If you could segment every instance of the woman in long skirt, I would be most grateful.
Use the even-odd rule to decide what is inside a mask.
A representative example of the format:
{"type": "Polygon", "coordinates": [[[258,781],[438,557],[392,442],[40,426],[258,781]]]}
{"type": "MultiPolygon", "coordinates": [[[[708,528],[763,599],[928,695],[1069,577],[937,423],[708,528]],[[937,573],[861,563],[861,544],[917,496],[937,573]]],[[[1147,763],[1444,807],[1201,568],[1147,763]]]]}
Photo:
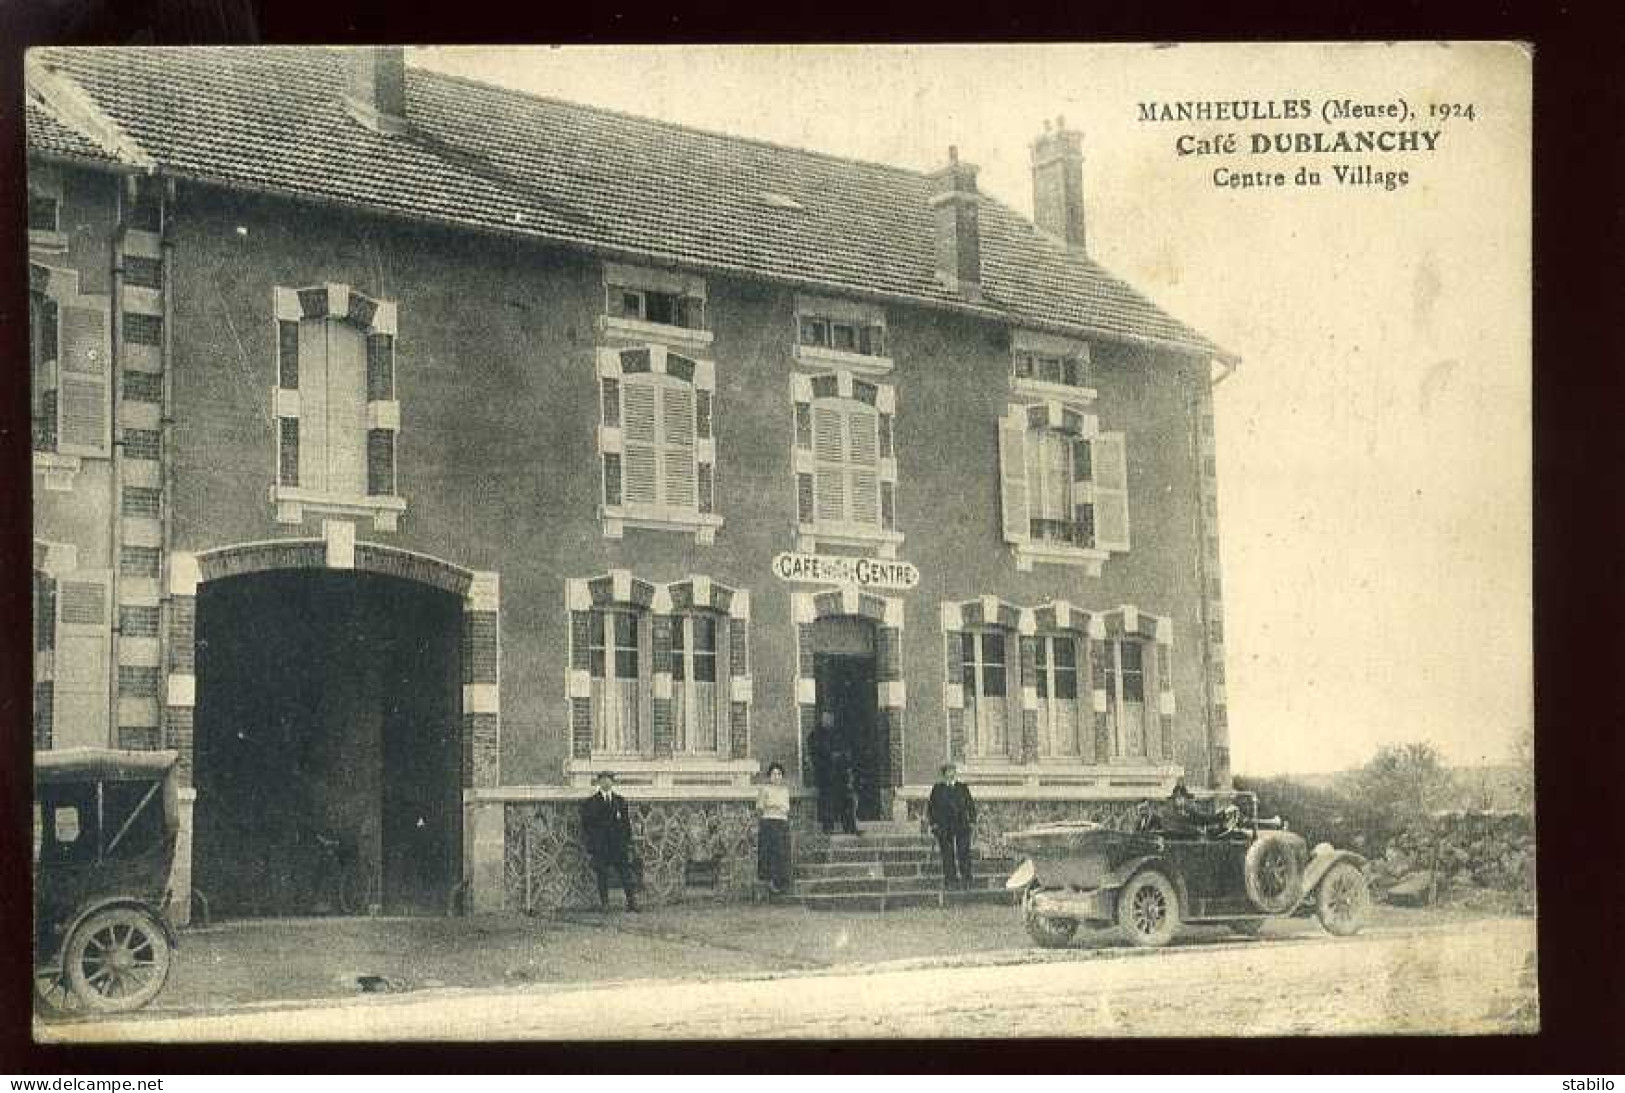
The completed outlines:
{"type": "Polygon", "coordinates": [[[791,882],[792,853],[789,817],[790,799],[789,787],[785,783],[785,772],[781,763],[775,762],[768,767],[768,783],[759,787],[756,804],[759,817],[758,840],[758,878],[768,883],[771,892],[777,896],[788,892],[791,882]]]}

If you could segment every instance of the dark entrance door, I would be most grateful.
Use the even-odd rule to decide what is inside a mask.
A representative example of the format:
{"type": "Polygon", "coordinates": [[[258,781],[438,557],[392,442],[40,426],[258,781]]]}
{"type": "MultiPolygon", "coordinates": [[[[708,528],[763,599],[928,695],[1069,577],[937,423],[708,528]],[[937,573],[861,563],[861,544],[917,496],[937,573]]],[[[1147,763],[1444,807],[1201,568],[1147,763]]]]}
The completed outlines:
{"type": "Polygon", "coordinates": [[[460,602],[456,596],[415,582],[362,573],[290,569],[210,581],[199,588],[196,655],[194,881],[216,916],[364,913],[374,907],[395,913],[444,913],[460,874],[460,602]]]}
{"type": "Polygon", "coordinates": [[[879,716],[877,699],[875,661],[872,653],[816,653],[814,659],[818,709],[820,716],[826,711],[833,714],[837,737],[853,758],[858,818],[865,820],[883,819],[889,815],[890,778],[888,741],[879,716]]]}

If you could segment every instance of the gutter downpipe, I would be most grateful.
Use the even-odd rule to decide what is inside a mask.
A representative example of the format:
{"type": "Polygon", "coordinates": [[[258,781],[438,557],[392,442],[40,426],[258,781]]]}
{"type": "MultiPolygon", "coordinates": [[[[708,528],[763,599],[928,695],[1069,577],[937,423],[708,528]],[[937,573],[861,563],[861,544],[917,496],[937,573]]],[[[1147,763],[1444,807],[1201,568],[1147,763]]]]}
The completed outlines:
{"type": "Polygon", "coordinates": [[[171,664],[170,631],[172,604],[170,576],[173,529],[174,490],[172,338],[173,316],[172,273],[173,245],[171,224],[176,188],[175,179],[154,175],[155,181],[163,183],[159,192],[161,270],[161,380],[159,437],[160,480],[160,526],[159,651],[161,686],[159,713],[161,737],[164,727],[164,711],[167,707],[168,672],[171,664]]]}
{"type": "Polygon", "coordinates": [[[119,660],[121,625],[119,613],[122,560],[122,514],[123,442],[120,418],[122,366],[124,362],[124,342],[122,328],[124,282],[124,252],[128,219],[127,196],[135,183],[132,175],[115,183],[117,221],[111,238],[110,295],[110,391],[109,424],[110,431],[109,528],[110,558],[109,594],[110,599],[108,636],[109,658],[108,700],[109,718],[108,747],[117,748],[121,745],[119,709],[120,699],[119,660]]]}

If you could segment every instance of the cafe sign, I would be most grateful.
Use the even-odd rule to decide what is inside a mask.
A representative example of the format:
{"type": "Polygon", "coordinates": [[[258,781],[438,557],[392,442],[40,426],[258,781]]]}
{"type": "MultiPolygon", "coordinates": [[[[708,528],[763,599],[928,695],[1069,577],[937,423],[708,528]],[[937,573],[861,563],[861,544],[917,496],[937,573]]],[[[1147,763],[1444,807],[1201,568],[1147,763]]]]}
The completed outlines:
{"type": "Polygon", "coordinates": [[[781,552],[773,558],[773,572],[780,579],[787,582],[850,585],[869,590],[893,592],[911,590],[919,584],[918,568],[909,562],[852,556],[781,552]]]}

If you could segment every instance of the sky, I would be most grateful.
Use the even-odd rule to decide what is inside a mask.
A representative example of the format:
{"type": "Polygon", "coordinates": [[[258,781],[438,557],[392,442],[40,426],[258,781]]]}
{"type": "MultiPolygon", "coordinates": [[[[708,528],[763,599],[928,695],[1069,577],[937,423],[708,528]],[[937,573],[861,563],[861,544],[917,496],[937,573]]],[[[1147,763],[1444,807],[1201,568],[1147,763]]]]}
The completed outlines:
{"type": "Polygon", "coordinates": [[[1232,766],[1244,775],[1354,768],[1384,744],[1428,741],[1458,765],[1505,761],[1532,726],[1529,58],[1513,45],[1412,45],[744,47],[571,47],[551,49],[417,49],[409,62],[531,92],[844,156],[930,171],[946,162],[948,146],[979,167],[981,190],[1031,215],[1030,142],[1058,115],[1083,133],[1090,256],[1242,359],[1215,392],[1232,766]],[[1347,156],[1176,155],[1177,137],[1341,129],[1438,130],[1432,153],[1347,156]],[[1411,120],[1155,124],[1138,120],[1140,102],[1325,99],[1406,104],[1411,120]],[[1214,185],[1214,168],[1287,170],[1306,163],[1321,169],[1324,186],[1238,189],[1214,185]],[[1340,161],[1410,172],[1408,186],[1338,186],[1328,168],[1340,161]],[[1430,104],[1471,104],[1474,117],[1430,118],[1430,104]]]}

